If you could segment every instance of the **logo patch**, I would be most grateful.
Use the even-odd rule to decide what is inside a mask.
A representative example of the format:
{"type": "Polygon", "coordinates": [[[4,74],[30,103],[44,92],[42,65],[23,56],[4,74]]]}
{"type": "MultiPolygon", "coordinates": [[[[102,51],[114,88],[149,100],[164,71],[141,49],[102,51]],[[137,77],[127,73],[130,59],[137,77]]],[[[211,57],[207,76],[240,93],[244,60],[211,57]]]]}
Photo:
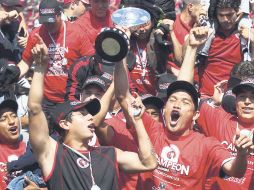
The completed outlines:
{"type": "Polygon", "coordinates": [[[78,158],[77,160],[77,164],[79,167],[84,169],[88,167],[89,166],[89,162],[88,162],[82,158],[78,158]]]}

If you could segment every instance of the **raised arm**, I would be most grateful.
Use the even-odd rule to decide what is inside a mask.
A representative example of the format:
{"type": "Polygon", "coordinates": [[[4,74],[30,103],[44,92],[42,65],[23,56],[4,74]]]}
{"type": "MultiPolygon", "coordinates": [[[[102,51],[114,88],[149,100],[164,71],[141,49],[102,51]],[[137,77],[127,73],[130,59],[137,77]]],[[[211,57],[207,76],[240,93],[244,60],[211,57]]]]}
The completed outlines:
{"type": "Polygon", "coordinates": [[[156,168],[158,164],[157,161],[151,142],[147,133],[144,126],[143,122],[141,118],[145,110],[145,108],[139,96],[135,101],[131,102],[127,101],[128,111],[129,117],[130,117],[135,128],[138,142],[138,150],[139,150],[138,154],[133,152],[122,151],[118,149],[117,150],[117,158],[119,167],[123,170],[127,172],[133,173],[134,172],[140,172],[152,170],[156,168]],[[139,114],[134,116],[135,110],[138,110],[136,109],[140,110],[139,114]]]}
{"type": "Polygon", "coordinates": [[[197,48],[206,41],[206,40],[208,33],[208,28],[204,27],[198,27],[191,29],[187,43],[186,49],[183,61],[177,80],[182,80],[187,81],[193,84],[194,72],[194,67],[195,65],[197,48]]]}
{"type": "Polygon", "coordinates": [[[29,69],[29,65],[22,59],[18,64],[19,65],[17,65],[20,71],[20,74],[19,79],[20,79],[27,73],[29,69]]]}
{"type": "Polygon", "coordinates": [[[131,102],[134,99],[132,95],[130,94],[129,89],[128,74],[127,76],[128,70],[126,60],[125,58],[122,62],[116,63],[114,75],[114,81],[115,91],[115,95],[123,111],[124,115],[125,116],[127,125],[132,125],[132,120],[129,116],[128,111],[128,107],[127,102],[131,102]]]}
{"type": "Polygon", "coordinates": [[[114,95],[114,82],[111,83],[111,84],[104,95],[102,97],[100,101],[101,103],[101,107],[100,112],[96,115],[94,117],[94,123],[96,127],[95,130],[96,134],[99,139],[100,143],[102,143],[102,145],[105,145],[112,144],[112,139],[114,135],[114,131],[112,127],[104,123],[105,118],[110,106],[110,104],[114,95]]]}
{"type": "Polygon", "coordinates": [[[243,177],[247,168],[247,158],[251,151],[252,153],[254,149],[254,146],[252,140],[253,133],[252,130],[248,136],[244,135],[240,135],[240,129],[238,128],[236,129],[235,142],[235,146],[237,150],[237,154],[235,159],[231,160],[223,165],[222,168],[225,173],[229,176],[232,176],[240,178],[243,177]]]}
{"type": "Polygon", "coordinates": [[[241,26],[239,32],[243,38],[245,38],[247,41],[250,40],[250,47],[251,57],[251,61],[254,61],[254,28],[249,28],[241,26]]]}
{"type": "Polygon", "coordinates": [[[114,95],[114,82],[112,82],[105,93],[102,97],[100,101],[101,103],[101,108],[99,112],[100,113],[97,113],[94,117],[94,121],[95,119],[94,123],[96,127],[101,125],[103,122],[109,109],[111,101],[114,95]]]}
{"type": "Polygon", "coordinates": [[[156,31],[162,34],[164,34],[162,30],[160,28],[162,27],[165,32],[170,36],[173,46],[173,50],[175,61],[178,66],[181,66],[182,60],[183,58],[182,51],[183,53],[182,48],[183,48],[182,46],[176,37],[174,31],[174,21],[169,19],[163,19],[160,24],[159,27],[156,31]]]}
{"type": "Polygon", "coordinates": [[[44,84],[44,75],[46,71],[47,67],[48,51],[46,46],[41,38],[37,36],[39,39],[39,43],[32,49],[32,53],[35,59],[36,65],[29,94],[28,104],[29,112],[29,128],[30,140],[32,147],[34,153],[42,169],[44,176],[48,176],[51,170],[53,164],[55,151],[56,143],[49,135],[48,125],[47,120],[42,109],[41,103],[43,98],[44,84]]]}

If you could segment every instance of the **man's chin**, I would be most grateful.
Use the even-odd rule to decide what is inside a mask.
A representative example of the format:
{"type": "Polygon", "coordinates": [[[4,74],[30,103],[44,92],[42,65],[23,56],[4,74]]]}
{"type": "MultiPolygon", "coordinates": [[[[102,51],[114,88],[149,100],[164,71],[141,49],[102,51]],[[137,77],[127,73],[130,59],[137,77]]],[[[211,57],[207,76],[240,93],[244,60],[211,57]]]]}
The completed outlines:
{"type": "Polygon", "coordinates": [[[16,136],[12,136],[7,139],[1,142],[4,144],[9,144],[13,145],[19,142],[20,140],[19,136],[18,136],[14,135],[16,136]]]}

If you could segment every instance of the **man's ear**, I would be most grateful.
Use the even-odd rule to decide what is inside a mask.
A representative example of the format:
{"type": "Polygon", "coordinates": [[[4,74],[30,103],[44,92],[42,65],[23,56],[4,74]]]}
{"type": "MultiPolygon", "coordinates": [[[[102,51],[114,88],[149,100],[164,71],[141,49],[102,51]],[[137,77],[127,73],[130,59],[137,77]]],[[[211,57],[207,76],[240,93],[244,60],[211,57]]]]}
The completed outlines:
{"type": "Polygon", "coordinates": [[[69,130],[70,126],[70,123],[68,121],[64,120],[60,120],[59,122],[59,126],[63,129],[65,130],[69,130]]]}
{"type": "Polygon", "coordinates": [[[195,121],[199,118],[200,112],[199,111],[195,111],[193,118],[193,121],[195,121]]]}

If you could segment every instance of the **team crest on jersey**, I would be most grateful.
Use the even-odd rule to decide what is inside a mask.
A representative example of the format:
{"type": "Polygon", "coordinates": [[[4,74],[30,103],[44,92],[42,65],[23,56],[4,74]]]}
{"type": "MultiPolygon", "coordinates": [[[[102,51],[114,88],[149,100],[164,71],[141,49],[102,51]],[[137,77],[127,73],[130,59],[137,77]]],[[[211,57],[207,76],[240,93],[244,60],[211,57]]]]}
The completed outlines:
{"type": "Polygon", "coordinates": [[[157,158],[159,164],[158,169],[164,171],[162,172],[166,172],[170,171],[175,174],[179,173],[181,175],[189,175],[190,170],[190,166],[189,165],[185,165],[181,163],[179,163],[180,152],[179,148],[175,145],[171,144],[172,145],[167,146],[162,149],[160,157],[157,158]]]}
{"type": "Polygon", "coordinates": [[[88,167],[89,166],[89,162],[88,162],[82,158],[78,158],[77,160],[77,164],[80,168],[84,169],[88,167]]]}
{"type": "Polygon", "coordinates": [[[161,153],[161,157],[165,160],[166,160],[176,163],[178,162],[178,157],[179,159],[180,152],[177,146],[173,145],[169,145],[171,146],[164,147],[161,153]]]}

